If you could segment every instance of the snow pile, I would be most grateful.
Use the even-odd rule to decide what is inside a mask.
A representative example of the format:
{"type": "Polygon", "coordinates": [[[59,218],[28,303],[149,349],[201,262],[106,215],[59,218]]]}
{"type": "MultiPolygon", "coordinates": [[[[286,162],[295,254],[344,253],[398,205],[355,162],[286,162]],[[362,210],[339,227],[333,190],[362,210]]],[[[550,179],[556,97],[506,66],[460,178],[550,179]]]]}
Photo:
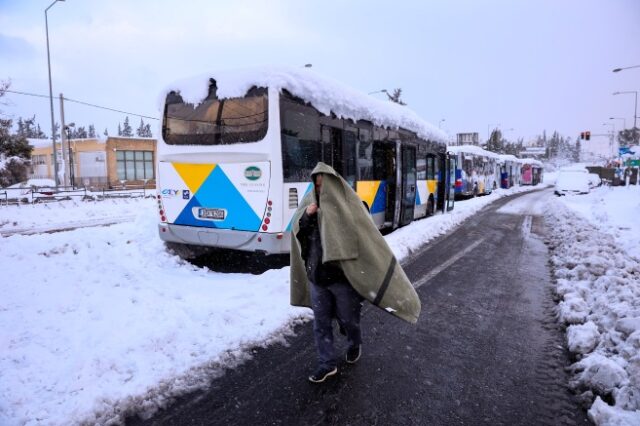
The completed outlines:
{"type": "Polygon", "coordinates": [[[308,102],[325,115],[334,113],[339,117],[356,120],[367,120],[381,126],[396,128],[401,127],[416,132],[420,137],[444,143],[449,138],[446,134],[431,124],[426,122],[410,109],[393,102],[379,100],[306,68],[267,67],[250,69],[213,72],[175,82],[165,89],[158,100],[160,111],[164,111],[164,102],[169,91],[178,91],[185,102],[197,105],[208,95],[209,79],[215,78],[217,86],[217,97],[222,98],[243,97],[252,86],[272,88],[278,91],[285,89],[308,102]]]}
{"type": "Polygon", "coordinates": [[[155,200],[150,198],[114,198],[101,201],[88,201],[70,200],[41,204],[14,205],[0,206],[0,235],[8,235],[18,233],[26,233],[43,232],[53,230],[114,223],[134,220],[140,212],[155,208],[155,200]]]}
{"type": "MultiPolygon", "coordinates": [[[[0,263],[2,270],[0,309],[0,425],[42,424],[52,425],[117,423],[133,413],[148,415],[172,402],[176,396],[207,386],[211,380],[249,358],[251,348],[282,340],[298,322],[311,319],[311,310],[289,306],[289,267],[268,271],[261,275],[217,273],[191,265],[168,253],[157,235],[157,214],[152,200],[127,201],[139,212],[135,222],[49,234],[17,235],[0,239],[0,263]]],[[[385,237],[398,257],[402,259],[436,236],[450,230],[488,204],[505,195],[534,188],[527,187],[495,191],[492,195],[457,203],[453,212],[418,221],[385,237]]],[[[35,225],[38,216],[44,221],[54,218],[65,225],[95,212],[91,206],[110,206],[108,202],[64,206],[59,203],[1,210],[6,220],[35,225]]],[[[113,215],[122,215],[128,204],[120,203],[107,208],[113,215]]]]}
{"type": "MultiPolygon", "coordinates": [[[[613,228],[636,227],[631,223],[622,223],[607,215],[605,220],[600,216],[613,207],[608,202],[603,203],[601,199],[603,191],[627,191],[626,188],[606,188],[589,195],[572,197],[565,201],[554,201],[554,206],[548,210],[546,218],[552,231],[548,241],[552,255],[551,259],[557,284],[556,291],[561,300],[558,306],[558,314],[560,321],[567,325],[567,339],[569,350],[575,354],[578,361],[571,366],[573,378],[570,384],[573,389],[583,393],[584,399],[591,400],[595,394],[596,398],[588,414],[597,425],[640,425],[640,257],[635,249],[639,233],[635,233],[632,241],[625,240],[632,235],[611,232],[613,228]],[[588,204],[587,215],[591,222],[566,207],[575,203],[582,208],[588,204]]],[[[639,198],[627,196],[619,199],[616,208],[623,211],[635,208],[639,198]]]]}

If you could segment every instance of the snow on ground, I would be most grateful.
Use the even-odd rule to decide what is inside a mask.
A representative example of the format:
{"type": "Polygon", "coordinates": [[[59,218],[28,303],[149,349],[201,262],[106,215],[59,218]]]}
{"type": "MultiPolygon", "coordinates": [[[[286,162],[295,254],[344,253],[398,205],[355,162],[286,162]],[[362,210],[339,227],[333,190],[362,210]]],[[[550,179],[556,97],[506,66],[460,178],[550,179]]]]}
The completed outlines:
{"type": "MultiPolygon", "coordinates": [[[[2,270],[0,309],[0,425],[51,425],[120,423],[127,414],[149,415],[178,395],[206,386],[211,379],[250,357],[252,347],[269,344],[291,333],[294,325],[311,317],[311,310],[289,306],[289,267],[268,271],[261,275],[218,273],[191,265],[168,253],[157,235],[156,212],[151,200],[108,201],[75,205],[55,204],[0,208],[6,226],[39,226],[58,223],[65,226],[93,214],[123,215],[137,212],[135,221],[111,226],[86,228],[52,234],[16,235],[0,239],[0,266],[2,270]]],[[[505,195],[534,188],[526,187],[521,189],[499,190],[488,196],[457,203],[453,212],[418,221],[396,231],[386,237],[397,256],[402,259],[431,239],[450,230],[484,206],[505,195]]]]}
{"type": "Polygon", "coordinates": [[[156,205],[155,198],[115,198],[99,201],[91,201],[69,200],[39,204],[0,205],[0,235],[5,235],[24,232],[32,233],[58,229],[68,229],[95,224],[122,222],[134,220],[141,211],[153,210],[156,205]]]}
{"type": "Polygon", "coordinates": [[[551,259],[557,284],[556,292],[561,299],[558,308],[559,319],[567,326],[567,344],[578,360],[570,367],[573,374],[571,387],[582,393],[585,400],[595,400],[589,411],[590,418],[598,425],[640,425],[640,237],[640,186],[624,187],[599,187],[589,194],[564,197],[553,200],[545,218],[552,231],[548,239],[552,255],[551,259]]]}

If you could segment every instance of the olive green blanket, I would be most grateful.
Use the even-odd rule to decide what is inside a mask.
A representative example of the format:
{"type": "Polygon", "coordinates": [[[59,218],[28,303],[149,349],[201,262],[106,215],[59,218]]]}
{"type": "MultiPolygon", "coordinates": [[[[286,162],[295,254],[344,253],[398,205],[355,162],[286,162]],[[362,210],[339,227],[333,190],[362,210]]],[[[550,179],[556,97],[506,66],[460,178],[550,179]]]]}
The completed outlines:
{"type": "Polygon", "coordinates": [[[321,203],[317,203],[315,191],[311,190],[303,199],[294,215],[292,224],[290,281],[291,287],[291,305],[310,307],[310,290],[301,253],[301,245],[298,237],[300,229],[299,220],[309,204],[314,203],[319,204],[318,219],[323,250],[323,263],[330,262],[338,263],[354,289],[363,297],[375,305],[394,315],[411,323],[416,323],[420,314],[421,306],[417,293],[384,239],[374,224],[369,213],[358,196],[344,179],[335,172],[333,168],[323,163],[318,163],[312,174],[324,173],[322,188],[319,197],[321,203]]]}

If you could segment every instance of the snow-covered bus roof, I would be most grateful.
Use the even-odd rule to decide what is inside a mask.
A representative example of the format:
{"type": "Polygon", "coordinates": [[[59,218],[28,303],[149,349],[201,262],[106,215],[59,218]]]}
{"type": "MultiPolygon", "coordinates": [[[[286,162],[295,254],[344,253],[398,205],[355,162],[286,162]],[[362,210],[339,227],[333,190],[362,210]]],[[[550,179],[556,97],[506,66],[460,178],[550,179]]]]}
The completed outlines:
{"type": "Polygon", "coordinates": [[[217,87],[217,96],[221,99],[245,96],[248,90],[255,86],[273,88],[279,91],[285,89],[294,95],[310,103],[322,113],[328,115],[332,112],[337,116],[346,119],[370,121],[377,125],[394,128],[402,128],[415,132],[419,137],[437,142],[446,143],[448,135],[431,124],[425,121],[409,108],[392,102],[379,100],[332,79],[322,76],[307,68],[271,67],[238,70],[217,71],[186,79],[179,80],[166,87],[158,101],[162,112],[167,94],[171,91],[179,92],[185,102],[197,105],[208,96],[209,78],[215,79],[217,87]]]}
{"type": "Polygon", "coordinates": [[[517,160],[522,164],[526,164],[533,165],[541,167],[543,167],[543,163],[538,160],[537,160],[530,158],[523,158],[517,160]]]}
{"type": "Polygon", "coordinates": [[[484,149],[478,146],[472,145],[457,145],[455,146],[448,146],[447,150],[456,154],[461,152],[470,154],[479,155],[485,156],[490,158],[499,159],[499,155],[493,152],[484,149]]]}
{"type": "Polygon", "coordinates": [[[519,159],[515,156],[511,154],[500,154],[499,157],[500,161],[503,162],[507,161],[516,162],[520,162],[520,159],[519,159]]]}

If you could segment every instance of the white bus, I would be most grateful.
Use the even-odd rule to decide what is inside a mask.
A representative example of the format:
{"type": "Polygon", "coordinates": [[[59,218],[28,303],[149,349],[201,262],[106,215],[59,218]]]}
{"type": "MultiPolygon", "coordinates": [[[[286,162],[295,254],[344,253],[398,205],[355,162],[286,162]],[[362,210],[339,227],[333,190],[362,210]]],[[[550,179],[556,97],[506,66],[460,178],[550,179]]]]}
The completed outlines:
{"type": "Polygon", "coordinates": [[[483,149],[478,146],[470,145],[462,145],[458,146],[449,146],[449,150],[457,159],[457,166],[455,180],[455,194],[458,199],[470,198],[479,195],[487,195],[497,188],[496,171],[499,158],[498,154],[483,149]]]}
{"type": "Polygon", "coordinates": [[[162,137],[158,144],[158,200],[160,237],[174,247],[213,247],[271,254],[290,252],[291,218],[301,200],[311,188],[310,173],[319,160],[329,164],[349,182],[360,196],[379,228],[395,228],[409,223],[414,219],[432,214],[439,208],[445,211],[453,208],[453,183],[451,161],[446,154],[445,135],[407,108],[390,102],[379,101],[306,69],[258,69],[244,71],[220,72],[176,83],[165,91],[162,137]]]}
{"type": "Polygon", "coordinates": [[[504,189],[507,189],[520,184],[522,163],[518,158],[510,154],[500,154],[498,164],[499,171],[500,187],[504,189]]]}

